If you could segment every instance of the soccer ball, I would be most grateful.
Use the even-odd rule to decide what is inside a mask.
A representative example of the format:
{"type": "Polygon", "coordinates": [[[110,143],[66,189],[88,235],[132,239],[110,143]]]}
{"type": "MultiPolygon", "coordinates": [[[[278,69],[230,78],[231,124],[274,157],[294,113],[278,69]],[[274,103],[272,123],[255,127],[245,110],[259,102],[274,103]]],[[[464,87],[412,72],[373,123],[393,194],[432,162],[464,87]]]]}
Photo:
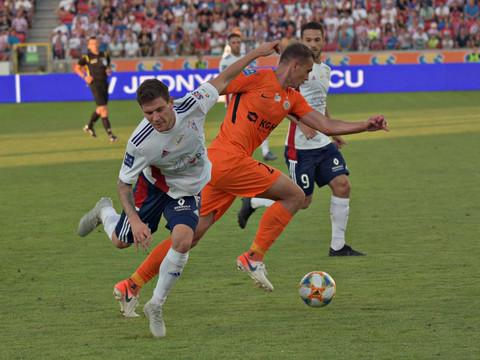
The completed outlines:
{"type": "Polygon", "coordinates": [[[304,276],[299,285],[299,294],[302,300],[308,305],[314,307],[323,307],[329,304],[334,299],[336,292],[336,286],[335,282],[331,276],[325,272],[319,271],[313,271],[304,276]]]}

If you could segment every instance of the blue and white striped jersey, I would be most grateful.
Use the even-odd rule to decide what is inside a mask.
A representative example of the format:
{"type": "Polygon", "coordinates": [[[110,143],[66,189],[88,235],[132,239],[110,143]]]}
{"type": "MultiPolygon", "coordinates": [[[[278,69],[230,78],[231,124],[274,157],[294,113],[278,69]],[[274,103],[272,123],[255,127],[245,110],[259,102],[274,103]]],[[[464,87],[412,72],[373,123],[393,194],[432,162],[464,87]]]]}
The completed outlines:
{"type": "Polygon", "coordinates": [[[137,180],[138,175],[142,172],[149,181],[174,199],[198,194],[210,179],[211,164],[207,156],[204,133],[204,124],[207,113],[218,100],[219,94],[215,87],[209,83],[205,83],[196,90],[179,99],[174,101],[175,123],[172,129],[164,132],[157,132],[145,117],[133,133],[128,142],[124,159],[119,176],[120,180],[129,184],[134,184],[137,180]]]}

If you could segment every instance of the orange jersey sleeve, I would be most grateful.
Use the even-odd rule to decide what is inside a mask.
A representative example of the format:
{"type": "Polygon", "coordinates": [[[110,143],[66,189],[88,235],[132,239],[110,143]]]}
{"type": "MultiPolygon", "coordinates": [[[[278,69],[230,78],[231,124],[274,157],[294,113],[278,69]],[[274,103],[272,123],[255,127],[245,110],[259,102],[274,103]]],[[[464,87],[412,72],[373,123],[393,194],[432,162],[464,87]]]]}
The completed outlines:
{"type": "Polygon", "coordinates": [[[279,83],[272,69],[246,69],[227,86],[227,93],[232,94],[225,119],[221,126],[219,133],[210,146],[210,148],[219,149],[229,152],[235,153],[239,152],[251,156],[256,149],[289,113],[293,114],[300,118],[309,112],[313,110],[300,93],[290,88],[283,89],[279,83]]]}

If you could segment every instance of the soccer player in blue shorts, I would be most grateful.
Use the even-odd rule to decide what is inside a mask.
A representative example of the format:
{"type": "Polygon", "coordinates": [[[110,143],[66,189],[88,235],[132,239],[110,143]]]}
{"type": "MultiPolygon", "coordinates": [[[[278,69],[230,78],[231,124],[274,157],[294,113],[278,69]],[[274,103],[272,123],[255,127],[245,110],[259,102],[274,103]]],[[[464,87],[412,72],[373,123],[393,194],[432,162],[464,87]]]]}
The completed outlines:
{"type": "MultiPolygon", "coordinates": [[[[266,56],[279,51],[278,42],[274,41],[263,45],[247,54],[216,77],[180,99],[175,100],[169,95],[168,87],[159,80],[153,79],[144,81],[137,90],[137,100],[145,117],[134,131],[128,142],[118,181],[118,195],[123,208],[122,215],[117,214],[110,198],[101,198],[95,207],[83,216],[78,225],[79,236],[87,236],[102,222],[105,232],[117,248],[128,248],[134,243],[137,249],[139,244],[146,250],[153,240],[152,233],[156,231],[162,214],[165,218],[171,235],[171,245],[159,269],[159,278],[152,297],[145,305],[144,312],[150,322],[150,330],[155,338],[163,338],[166,334],[162,311],[162,306],[168,294],[180,276],[187,261],[200,214],[201,190],[210,181],[212,165],[207,155],[203,128],[207,112],[215,105],[220,94],[224,93],[227,86],[250,62],[261,56],[266,56]],[[135,192],[132,187],[136,182],[135,192]]],[[[137,297],[125,289],[115,287],[114,292],[122,311],[126,317],[136,316],[137,297]]]]}
{"type": "MultiPolygon", "coordinates": [[[[332,228],[332,237],[329,256],[358,256],[367,254],[355,250],[345,243],[345,232],[348,220],[350,191],[351,186],[347,177],[349,173],[344,158],[339,150],[346,142],[339,136],[332,136],[333,144],[329,137],[288,116],[291,121],[286,139],[285,156],[290,176],[303,190],[306,197],[302,208],[306,209],[311,204],[315,182],[320,188],[328,184],[332,191],[331,204],[330,208],[332,228]]],[[[326,100],[329,86],[331,68],[321,61],[321,51],[324,41],[324,29],[322,24],[312,21],[301,26],[301,41],[315,53],[315,62],[307,80],[298,89],[311,107],[329,117],[326,100]]],[[[258,207],[269,206],[273,203],[270,199],[256,198],[243,198],[241,208],[238,214],[238,222],[241,228],[245,227],[249,217],[258,207]]]]}

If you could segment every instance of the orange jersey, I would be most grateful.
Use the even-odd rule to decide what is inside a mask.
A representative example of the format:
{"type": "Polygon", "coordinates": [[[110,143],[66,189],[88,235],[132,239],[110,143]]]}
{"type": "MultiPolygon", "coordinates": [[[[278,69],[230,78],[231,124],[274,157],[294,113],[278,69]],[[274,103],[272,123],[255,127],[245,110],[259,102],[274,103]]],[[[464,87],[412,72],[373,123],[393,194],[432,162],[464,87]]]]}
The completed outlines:
{"type": "Polygon", "coordinates": [[[272,69],[246,69],[229,84],[226,92],[233,95],[228,107],[226,117],[221,126],[219,134],[213,141],[209,148],[222,150],[234,153],[240,153],[251,156],[255,150],[269,135],[288,114],[293,114],[300,118],[309,112],[313,110],[300,93],[291,88],[283,89],[277,79],[272,69]]]}

